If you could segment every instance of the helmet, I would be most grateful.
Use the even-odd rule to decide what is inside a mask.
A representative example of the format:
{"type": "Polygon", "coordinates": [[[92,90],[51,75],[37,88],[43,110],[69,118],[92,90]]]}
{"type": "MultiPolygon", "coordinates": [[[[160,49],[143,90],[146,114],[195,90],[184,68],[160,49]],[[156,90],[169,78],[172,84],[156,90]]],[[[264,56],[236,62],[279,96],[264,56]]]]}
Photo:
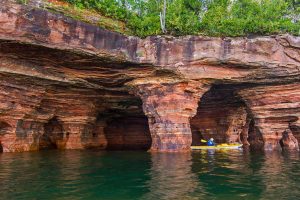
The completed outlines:
{"type": "Polygon", "coordinates": [[[214,141],[214,139],[212,138],[209,139],[212,141],[214,141]]]}

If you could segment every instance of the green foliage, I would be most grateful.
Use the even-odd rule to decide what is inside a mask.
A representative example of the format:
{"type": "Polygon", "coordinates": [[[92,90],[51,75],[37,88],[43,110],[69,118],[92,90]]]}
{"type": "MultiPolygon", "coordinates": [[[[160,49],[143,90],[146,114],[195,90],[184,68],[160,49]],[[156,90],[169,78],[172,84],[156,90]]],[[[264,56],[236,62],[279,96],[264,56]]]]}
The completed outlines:
{"type": "Polygon", "coordinates": [[[246,0],[239,0],[230,5],[229,2],[231,1],[223,1],[222,3],[212,4],[205,15],[202,22],[202,27],[203,31],[209,35],[226,36],[226,35],[235,36],[241,36],[249,34],[269,34],[284,33],[289,32],[295,34],[299,34],[300,26],[299,22],[295,23],[288,17],[290,11],[288,8],[288,2],[281,0],[266,0],[262,1],[246,0]]]}
{"type": "Polygon", "coordinates": [[[158,3],[157,0],[153,0],[143,1],[139,0],[135,7],[133,7],[132,11],[132,15],[127,19],[127,23],[129,27],[133,32],[135,34],[141,37],[144,37],[150,35],[155,35],[162,34],[161,28],[160,25],[160,19],[159,14],[161,10],[161,4],[158,3]]]}
{"type": "Polygon", "coordinates": [[[176,35],[180,35],[195,34],[199,33],[200,21],[194,9],[198,9],[194,7],[192,7],[198,5],[194,3],[189,3],[188,4],[189,0],[174,0],[169,6],[168,8],[166,20],[167,28],[171,34],[176,35]]]}
{"type": "MultiPolygon", "coordinates": [[[[264,35],[282,33],[288,33],[300,35],[300,0],[167,0],[166,28],[169,34],[175,35],[202,34],[213,36],[243,36],[253,34],[262,34],[264,35]]],[[[124,21],[134,34],[143,37],[150,35],[162,34],[160,23],[160,12],[162,12],[164,0],[64,0],[80,8],[93,9],[102,14],[112,18],[124,21]]]]}
{"type": "Polygon", "coordinates": [[[145,37],[151,35],[155,35],[162,34],[161,28],[160,25],[160,20],[158,16],[154,14],[148,14],[150,15],[142,16],[133,15],[129,21],[128,19],[128,25],[135,35],[137,35],[141,37],[145,37]]]}
{"type": "Polygon", "coordinates": [[[28,2],[28,0],[17,0],[16,2],[20,4],[27,4],[28,2]]]}
{"type": "Polygon", "coordinates": [[[68,2],[74,5],[79,8],[83,8],[94,9],[99,12],[107,16],[122,20],[125,20],[127,16],[130,12],[123,6],[121,1],[111,0],[65,0],[68,2]]]}

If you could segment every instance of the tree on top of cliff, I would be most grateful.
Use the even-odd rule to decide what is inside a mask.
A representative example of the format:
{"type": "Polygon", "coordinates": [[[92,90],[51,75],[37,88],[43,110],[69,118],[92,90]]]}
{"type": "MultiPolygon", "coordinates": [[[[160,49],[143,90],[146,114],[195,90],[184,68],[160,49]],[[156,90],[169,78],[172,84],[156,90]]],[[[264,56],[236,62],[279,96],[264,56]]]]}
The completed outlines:
{"type": "Polygon", "coordinates": [[[150,35],[164,34],[164,33],[175,35],[202,34],[212,36],[243,36],[251,34],[265,35],[283,33],[290,33],[296,35],[300,35],[300,0],[64,0],[80,8],[93,9],[102,14],[125,22],[135,35],[142,37],[150,35]]]}

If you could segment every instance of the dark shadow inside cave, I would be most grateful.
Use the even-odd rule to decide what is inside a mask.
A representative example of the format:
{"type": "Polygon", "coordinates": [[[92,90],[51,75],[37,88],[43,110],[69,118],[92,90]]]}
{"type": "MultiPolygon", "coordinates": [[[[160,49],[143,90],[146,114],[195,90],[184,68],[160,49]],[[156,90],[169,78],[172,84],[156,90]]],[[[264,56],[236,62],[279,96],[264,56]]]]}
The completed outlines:
{"type": "Polygon", "coordinates": [[[262,135],[258,129],[255,125],[255,120],[253,119],[252,118],[249,124],[248,135],[248,141],[250,145],[251,149],[255,150],[259,150],[263,148],[264,144],[263,138],[262,135]]]}
{"type": "Polygon", "coordinates": [[[225,85],[214,85],[211,89],[204,94],[200,100],[196,116],[191,119],[192,141],[192,145],[206,145],[200,141],[202,139],[207,140],[213,137],[216,143],[237,143],[235,142],[243,143],[245,146],[250,144],[254,144],[251,140],[253,139],[258,140],[258,133],[254,131],[255,127],[254,121],[251,116],[252,116],[243,100],[237,93],[240,87],[239,86],[225,85]]]}
{"type": "Polygon", "coordinates": [[[5,134],[9,132],[11,128],[11,126],[7,123],[3,121],[0,121],[0,136],[5,134]]]}
{"type": "MultiPolygon", "coordinates": [[[[0,121],[0,137],[6,135],[4,134],[8,134],[11,130],[12,127],[7,123],[3,121],[0,121]]],[[[1,143],[1,140],[0,142],[0,153],[3,153],[3,147],[1,143]]]]}
{"type": "Polygon", "coordinates": [[[298,126],[294,124],[290,124],[289,127],[292,132],[293,135],[297,140],[300,145],[300,126],[298,126]]]}
{"type": "Polygon", "coordinates": [[[0,141],[0,153],[3,153],[3,147],[0,141]]]}
{"type": "Polygon", "coordinates": [[[150,149],[152,142],[152,140],[148,123],[148,119],[144,113],[141,99],[134,96],[126,93],[123,99],[119,100],[117,105],[110,106],[106,109],[98,113],[94,134],[99,137],[99,141],[104,144],[102,149],[109,150],[140,150],[144,151],[150,149]]]}
{"type": "Polygon", "coordinates": [[[58,117],[53,117],[48,123],[44,125],[44,133],[40,138],[39,144],[39,148],[40,150],[49,149],[54,149],[58,148],[59,142],[60,141],[63,139],[63,128],[61,122],[56,118],[58,117]]]}
{"type": "Polygon", "coordinates": [[[104,129],[104,133],[107,141],[107,150],[146,150],[150,149],[152,140],[149,129],[147,117],[143,116],[131,116],[129,117],[122,117],[114,118],[108,121],[107,125],[104,129]]]}

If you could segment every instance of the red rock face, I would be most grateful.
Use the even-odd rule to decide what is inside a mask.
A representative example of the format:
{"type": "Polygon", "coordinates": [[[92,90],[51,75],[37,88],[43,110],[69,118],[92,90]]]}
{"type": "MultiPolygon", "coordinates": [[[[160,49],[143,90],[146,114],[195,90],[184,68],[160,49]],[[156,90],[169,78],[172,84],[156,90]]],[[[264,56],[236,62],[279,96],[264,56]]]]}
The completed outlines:
{"type": "Polygon", "coordinates": [[[235,94],[234,88],[227,87],[225,86],[221,87],[217,86],[212,88],[206,93],[202,97],[200,101],[196,116],[191,119],[191,124],[193,136],[193,145],[201,145],[201,139],[208,140],[213,137],[216,143],[229,143],[242,142],[247,145],[247,135],[245,136],[243,135],[248,133],[247,120],[247,115],[246,106],[240,97],[235,94]]]}
{"type": "Polygon", "coordinates": [[[122,118],[112,119],[107,125],[104,131],[105,136],[107,141],[107,149],[120,150],[146,150],[150,149],[151,143],[151,137],[148,125],[147,117],[128,117],[122,118]]]}
{"type": "Polygon", "coordinates": [[[89,123],[92,123],[95,118],[95,112],[90,110],[94,107],[82,98],[77,100],[72,98],[80,98],[78,94],[71,98],[65,93],[61,93],[57,90],[55,96],[49,91],[44,90],[40,95],[35,87],[26,85],[24,82],[22,86],[16,83],[12,84],[4,83],[9,85],[9,87],[6,86],[9,93],[3,90],[2,103],[0,107],[1,111],[0,121],[4,124],[7,124],[6,128],[2,129],[1,143],[5,152],[38,150],[40,145],[41,149],[45,146],[54,146],[58,148],[65,148],[69,149],[82,147],[84,141],[80,139],[83,132],[88,133],[89,123]]]}
{"type": "Polygon", "coordinates": [[[286,84],[288,85],[273,86],[269,86],[257,87],[241,90],[240,94],[244,99],[252,114],[255,122],[255,126],[257,130],[261,133],[264,143],[264,148],[267,150],[280,149],[280,140],[285,141],[281,144],[286,148],[291,149],[298,149],[298,143],[295,138],[299,139],[299,133],[296,131],[299,125],[299,103],[300,99],[299,84],[286,84]],[[289,134],[285,134],[286,131],[289,134]]]}
{"type": "Polygon", "coordinates": [[[291,131],[288,130],[282,133],[282,139],[280,140],[280,144],[282,147],[282,148],[286,149],[299,150],[298,140],[296,139],[291,131]]]}
{"type": "Polygon", "coordinates": [[[35,7],[14,4],[12,0],[0,0],[0,151],[9,152],[31,151],[51,148],[66,149],[105,148],[112,146],[123,148],[146,148],[150,141],[149,132],[152,140],[151,151],[189,151],[193,133],[196,143],[202,137],[206,139],[213,137],[219,142],[233,142],[240,141],[247,145],[268,150],[282,149],[297,149],[300,136],[299,114],[300,50],[300,38],[288,35],[284,35],[248,38],[215,38],[196,36],[179,37],[159,36],[142,39],[111,32],[104,29],[35,7]],[[149,124],[147,128],[145,116],[149,124]]]}
{"type": "Polygon", "coordinates": [[[195,83],[177,83],[179,84],[159,85],[161,84],[142,85],[138,86],[137,94],[142,98],[144,111],[148,118],[149,122],[149,126],[152,138],[152,142],[151,151],[166,151],[170,152],[175,151],[189,151],[192,141],[191,131],[189,122],[191,117],[193,117],[196,113],[200,97],[204,92],[208,90],[208,87],[203,84],[195,83]]]}

